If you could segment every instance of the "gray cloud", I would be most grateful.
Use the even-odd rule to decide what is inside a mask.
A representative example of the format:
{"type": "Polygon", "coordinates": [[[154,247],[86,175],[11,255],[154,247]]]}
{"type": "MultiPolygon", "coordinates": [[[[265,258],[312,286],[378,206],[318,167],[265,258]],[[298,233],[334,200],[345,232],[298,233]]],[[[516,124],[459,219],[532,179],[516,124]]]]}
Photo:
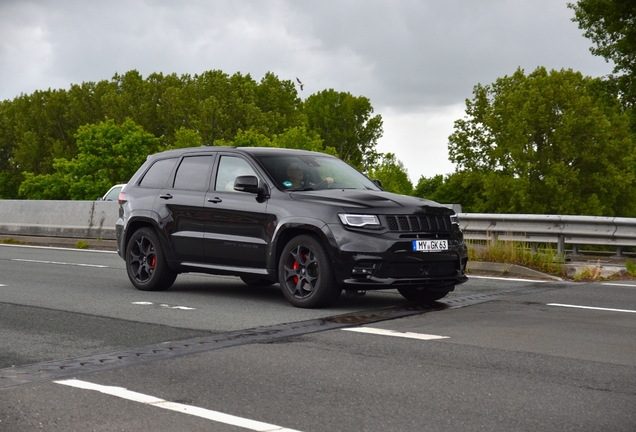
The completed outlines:
{"type": "Polygon", "coordinates": [[[572,68],[594,75],[606,74],[611,67],[588,52],[589,43],[570,20],[572,14],[565,2],[496,0],[475,2],[459,1],[351,1],[328,2],[302,1],[193,1],[187,2],[118,0],[106,2],[60,1],[3,2],[0,6],[1,65],[0,98],[10,98],[33,89],[63,86],[87,80],[109,79],[114,73],[137,69],[144,74],[155,72],[196,73],[211,69],[248,73],[258,77],[271,70],[284,77],[303,76],[311,92],[331,87],[369,96],[377,106],[403,107],[449,105],[470,96],[471,89],[478,82],[487,83],[513,71],[519,66],[531,70],[541,65],[551,68],[572,68]]]}
{"type": "MultiPolygon", "coordinates": [[[[550,69],[572,68],[587,75],[600,76],[610,72],[612,67],[589,53],[590,43],[571,20],[573,14],[564,1],[546,0],[447,0],[443,2],[435,0],[342,0],[335,2],[299,0],[230,0],[220,1],[196,0],[177,2],[166,0],[112,0],[108,2],[90,2],[79,0],[57,0],[6,1],[0,1],[0,99],[8,99],[40,89],[67,88],[73,83],[109,79],[115,74],[137,68],[145,77],[152,72],[194,74],[213,69],[250,74],[258,80],[269,70],[284,79],[301,78],[306,85],[301,97],[328,88],[369,97],[377,112],[388,115],[385,129],[392,124],[417,126],[414,118],[430,119],[437,109],[444,112],[471,97],[472,87],[478,83],[487,84],[522,67],[529,72],[542,65],[550,69]],[[409,122],[397,120],[401,114],[409,117],[409,122]]],[[[446,147],[445,138],[432,132],[436,139],[414,144],[397,143],[387,146],[396,149],[399,158],[411,162],[414,145],[446,147]]],[[[425,129],[386,136],[414,136],[426,134],[425,129]]]]}

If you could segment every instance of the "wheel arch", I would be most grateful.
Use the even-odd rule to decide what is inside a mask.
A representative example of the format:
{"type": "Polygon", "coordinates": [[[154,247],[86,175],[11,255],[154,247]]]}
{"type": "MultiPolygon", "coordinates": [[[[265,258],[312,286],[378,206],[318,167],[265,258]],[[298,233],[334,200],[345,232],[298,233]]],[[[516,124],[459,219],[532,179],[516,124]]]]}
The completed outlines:
{"type": "Polygon", "coordinates": [[[278,268],[283,249],[290,240],[300,235],[311,235],[321,242],[325,248],[332,263],[335,259],[334,250],[335,238],[326,224],[322,223],[309,223],[305,221],[301,222],[290,222],[279,225],[274,235],[271,250],[268,259],[268,268],[273,269],[273,273],[278,274],[278,268]]]}
{"type": "Polygon", "coordinates": [[[138,217],[136,218],[131,218],[126,228],[123,246],[127,248],[128,243],[133,234],[140,229],[146,227],[153,229],[157,235],[161,243],[161,246],[168,262],[172,262],[174,258],[170,244],[166,236],[164,231],[160,229],[156,221],[150,218],[144,217],[138,217]]]}

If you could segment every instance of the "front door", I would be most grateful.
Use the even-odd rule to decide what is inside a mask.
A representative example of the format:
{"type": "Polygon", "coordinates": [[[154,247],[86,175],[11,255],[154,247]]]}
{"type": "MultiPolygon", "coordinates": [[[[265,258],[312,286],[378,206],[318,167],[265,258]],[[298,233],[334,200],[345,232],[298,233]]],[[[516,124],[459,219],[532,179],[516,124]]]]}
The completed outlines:
{"type": "Polygon", "coordinates": [[[265,269],[267,246],[270,240],[267,231],[267,200],[252,193],[240,192],[233,189],[235,177],[246,175],[252,175],[260,177],[250,163],[244,158],[233,155],[226,154],[220,156],[213,189],[208,192],[204,204],[209,216],[206,222],[206,230],[204,242],[206,262],[211,265],[222,267],[236,267],[265,269]]]}

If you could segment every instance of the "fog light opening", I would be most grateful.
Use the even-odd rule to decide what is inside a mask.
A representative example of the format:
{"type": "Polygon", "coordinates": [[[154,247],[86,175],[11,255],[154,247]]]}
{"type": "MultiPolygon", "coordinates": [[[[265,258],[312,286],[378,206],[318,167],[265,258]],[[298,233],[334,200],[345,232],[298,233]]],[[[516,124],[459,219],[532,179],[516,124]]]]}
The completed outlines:
{"type": "Polygon", "coordinates": [[[372,278],[379,265],[379,264],[373,262],[367,261],[361,261],[354,264],[352,271],[352,277],[356,278],[367,279],[372,278]]]}

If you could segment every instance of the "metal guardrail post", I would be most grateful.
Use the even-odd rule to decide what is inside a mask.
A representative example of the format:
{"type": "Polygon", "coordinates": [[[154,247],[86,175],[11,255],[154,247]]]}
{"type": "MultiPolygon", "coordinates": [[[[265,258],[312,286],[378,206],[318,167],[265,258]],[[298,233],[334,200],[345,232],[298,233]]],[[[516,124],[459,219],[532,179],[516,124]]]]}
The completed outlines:
{"type": "Polygon", "coordinates": [[[565,239],[563,235],[561,234],[558,235],[557,249],[557,253],[560,255],[564,255],[565,253],[565,239]]]}

